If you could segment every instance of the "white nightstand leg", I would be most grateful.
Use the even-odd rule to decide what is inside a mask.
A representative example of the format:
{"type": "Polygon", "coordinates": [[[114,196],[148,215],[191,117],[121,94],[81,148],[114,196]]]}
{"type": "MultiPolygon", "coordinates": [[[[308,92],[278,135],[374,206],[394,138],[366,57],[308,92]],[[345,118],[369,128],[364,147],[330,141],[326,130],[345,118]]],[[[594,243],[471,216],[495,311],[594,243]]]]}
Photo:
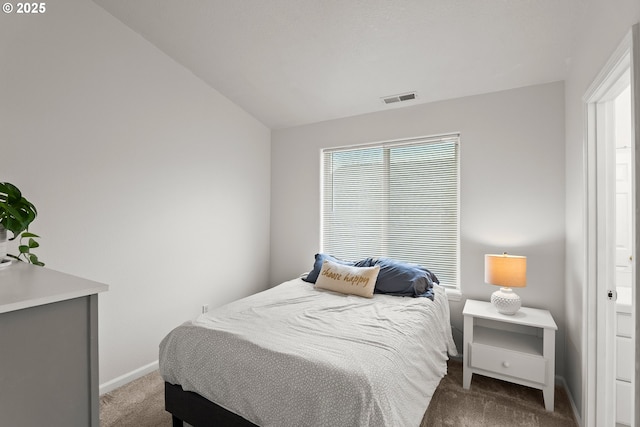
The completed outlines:
{"type": "Polygon", "coordinates": [[[470,368],[468,367],[464,367],[463,370],[463,388],[466,389],[470,389],[471,380],[472,376],[472,372],[470,368]]]}
{"type": "Polygon", "coordinates": [[[552,386],[546,386],[543,390],[543,394],[545,406],[546,411],[554,411],[554,387],[552,386]]]}
{"type": "Polygon", "coordinates": [[[543,394],[546,411],[554,411],[554,397],[555,375],[555,330],[547,328],[544,329],[543,346],[543,355],[547,361],[546,385],[543,389],[543,394]]]}
{"type": "Polygon", "coordinates": [[[463,389],[469,389],[471,384],[472,372],[470,365],[470,343],[473,342],[473,326],[474,318],[471,316],[464,316],[463,348],[463,389]]]}

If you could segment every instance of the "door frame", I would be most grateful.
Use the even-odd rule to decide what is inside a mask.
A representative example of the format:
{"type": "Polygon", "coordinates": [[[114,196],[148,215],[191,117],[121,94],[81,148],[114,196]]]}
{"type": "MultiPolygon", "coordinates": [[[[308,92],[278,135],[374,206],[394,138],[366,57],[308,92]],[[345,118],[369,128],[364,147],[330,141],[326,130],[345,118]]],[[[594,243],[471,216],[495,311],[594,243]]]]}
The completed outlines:
{"type": "MultiPolygon", "coordinates": [[[[607,165],[615,148],[603,143],[601,108],[599,104],[612,89],[626,71],[630,70],[632,106],[632,128],[640,123],[640,94],[640,69],[638,65],[640,45],[639,24],[635,24],[627,34],[586,92],[583,98],[586,121],[584,155],[585,184],[584,189],[585,235],[584,271],[586,282],[586,290],[583,295],[583,329],[582,352],[583,391],[582,402],[582,426],[591,427],[610,425],[606,420],[614,420],[613,388],[615,384],[613,350],[615,317],[615,301],[606,300],[606,287],[615,273],[615,260],[611,260],[614,220],[611,216],[611,193],[612,187],[615,198],[615,186],[611,185],[613,171],[607,165]]],[[[640,133],[632,129],[632,141],[634,153],[634,175],[632,183],[636,201],[639,195],[638,175],[635,171],[640,163],[640,133]]],[[[634,212],[633,227],[635,236],[632,283],[636,282],[635,274],[638,264],[635,248],[640,247],[640,238],[636,232],[639,214],[636,207],[634,212]]],[[[638,358],[636,358],[635,394],[639,397],[640,377],[638,358]]],[[[640,403],[635,398],[634,417],[636,427],[640,427],[640,403]]],[[[635,338],[640,329],[634,308],[635,338]]],[[[638,307],[638,293],[633,290],[634,307],[638,307]]],[[[640,340],[635,339],[637,356],[640,340]]]]}

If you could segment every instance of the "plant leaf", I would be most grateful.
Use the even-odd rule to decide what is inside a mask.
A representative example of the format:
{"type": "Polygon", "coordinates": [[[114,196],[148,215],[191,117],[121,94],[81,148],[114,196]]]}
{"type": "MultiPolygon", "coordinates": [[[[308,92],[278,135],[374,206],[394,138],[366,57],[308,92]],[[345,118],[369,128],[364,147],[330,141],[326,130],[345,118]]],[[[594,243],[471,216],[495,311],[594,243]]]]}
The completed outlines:
{"type": "Polygon", "coordinates": [[[29,246],[25,245],[20,245],[18,249],[21,254],[28,254],[30,250],[29,246]]]}
{"type": "Polygon", "coordinates": [[[40,246],[39,243],[32,238],[30,238],[28,242],[28,247],[31,248],[36,248],[40,246]]]}
{"type": "Polygon", "coordinates": [[[29,261],[33,264],[37,266],[44,266],[45,264],[41,261],[39,260],[35,254],[29,254],[29,261]]]}
{"type": "Polygon", "coordinates": [[[13,203],[14,202],[21,199],[22,197],[20,190],[14,185],[10,183],[6,182],[4,183],[0,183],[0,191],[4,194],[6,194],[6,200],[13,203]]]}

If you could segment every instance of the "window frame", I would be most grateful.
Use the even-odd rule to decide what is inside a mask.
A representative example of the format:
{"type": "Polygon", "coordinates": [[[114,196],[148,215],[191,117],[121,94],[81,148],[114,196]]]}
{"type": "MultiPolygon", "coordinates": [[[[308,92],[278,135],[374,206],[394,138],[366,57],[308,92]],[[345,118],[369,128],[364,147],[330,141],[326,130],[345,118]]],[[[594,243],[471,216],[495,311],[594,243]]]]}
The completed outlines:
{"type": "Polygon", "coordinates": [[[334,152],[372,148],[377,148],[388,149],[397,147],[417,145],[442,142],[453,140],[457,150],[456,157],[455,173],[456,179],[455,187],[456,197],[456,223],[455,250],[456,258],[455,262],[456,280],[456,284],[442,284],[450,301],[460,301],[462,297],[461,287],[460,250],[460,177],[461,151],[461,136],[459,131],[453,133],[443,134],[428,136],[405,138],[375,142],[328,147],[320,149],[320,244],[320,250],[323,251],[325,247],[324,236],[325,218],[324,214],[325,200],[325,154],[334,152]]]}

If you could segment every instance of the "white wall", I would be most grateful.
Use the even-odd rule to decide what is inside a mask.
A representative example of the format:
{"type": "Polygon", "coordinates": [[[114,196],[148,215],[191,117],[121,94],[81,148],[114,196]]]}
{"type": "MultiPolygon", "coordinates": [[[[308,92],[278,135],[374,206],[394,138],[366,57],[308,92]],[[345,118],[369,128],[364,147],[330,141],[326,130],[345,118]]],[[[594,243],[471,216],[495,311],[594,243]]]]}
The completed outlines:
{"type": "Polygon", "coordinates": [[[100,381],[101,385],[157,360],[159,340],[172,328],[199,313],[202,304],[216,306],[268,287],[269,254],[270,130],[208,86],[93,3],[79,0],[48,1],[45,15],[0,14],[0,180],[17,184],[40,211],[32,230],[43,237],[37,252],[50,268],[110,284],[110,291],[99,296],[100,358],[100,381]]]}
{"type": "MultiPolygon", "coordinates": [[[[461,132],[461,284],[464,298],[488,299],[495,288],[483,283],[484,254],[503,251],[528,256],[528,287],[518,291],[527,306],[547,308],[552,312],[559,327],[557,338],[557,374],[564,375],[564,297],[565,213],[564,84],[559,82],[409,107],[276,131],[272,133],[271,266],[271,284],[276,284],[310,269],[319,246],[320,207],[319,202],[320,148],[453,132],[461,132]]],[[[451,303],[453,325],[459,330],[453,334],[460,346],[463,301],[451,303]]]]}
{"type": "Polygon", "coordinates": [[[571,393],[580,413],[584,415],[585,410],[582,406],[585,379],[582,373],[585,368],[582,363],[583,327],[584,323],[582,305],[583,296],[586,291],[586,284],[584,274],[585,228],[584,205],[584,139],[585,107],[581,99],[591,83],[633,24],[640,21],[640,2],[636,0],[626,0],[616,1],[614,6],[609,0],[592,0],[584,3],[577,25],[577,37],[572,50],[565,90],[566,120],[566,228],[567,235],[565,308],[567,329],[566,354],[567,361],[566,378],[571,393]]]}

